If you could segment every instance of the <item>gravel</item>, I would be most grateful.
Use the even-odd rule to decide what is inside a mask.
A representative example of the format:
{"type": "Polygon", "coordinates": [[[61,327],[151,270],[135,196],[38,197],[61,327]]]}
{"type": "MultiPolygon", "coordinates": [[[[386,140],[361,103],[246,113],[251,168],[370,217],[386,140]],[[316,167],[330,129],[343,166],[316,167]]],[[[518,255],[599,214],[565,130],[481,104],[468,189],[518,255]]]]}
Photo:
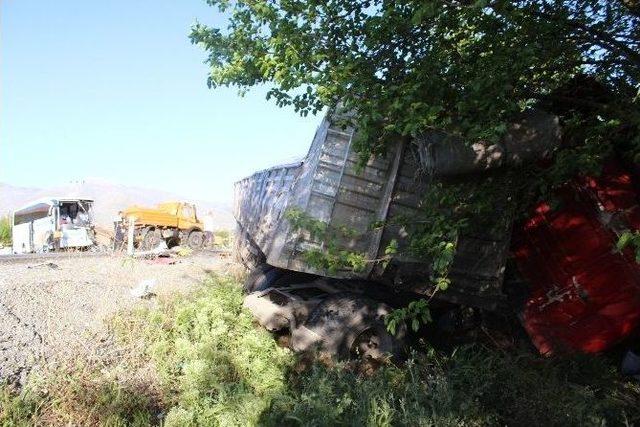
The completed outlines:
{"type": "Polygon", "coordinates": [[[106,322],[119,311],[141,306],[155,304],[155,300],[179,292],[189,292],[199,285],[209,273],[230,268],[230,263],[216,255],[208,254],[199,254],[180,259],[175,265],[154,264],[144,260],[133,260],[117,256],[91,257],[64,257],[30,263],[19,262],[9,263],[0,263],[0,383],[6,381],[24,384],[29,371],[71,360],[81,355],[86,360],[94,360],[103,357],[111,351],[114,344],[106,322]],[[144,299],[133,297],[130,291],[144,280],[153,280],[155,297],[144,299]]]}

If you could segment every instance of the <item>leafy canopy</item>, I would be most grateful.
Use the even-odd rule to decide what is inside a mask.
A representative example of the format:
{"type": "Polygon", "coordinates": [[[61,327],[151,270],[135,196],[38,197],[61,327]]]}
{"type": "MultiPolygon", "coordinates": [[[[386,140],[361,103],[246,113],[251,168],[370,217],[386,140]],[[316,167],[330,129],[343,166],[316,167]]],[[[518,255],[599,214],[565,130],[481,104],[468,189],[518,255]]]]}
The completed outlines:
{"type": "MultiPolygon", "coordinates": [[[[433,128],[464,136],[467,140],[497,138],[505,129],[505,122],[515,113],[548,96],[579,74],[591,75],[615,92],[617,107],[606,106],[607,115],[614,109],[630,111],[628,104],[636,101],[640,76],[640,3],[636,0],[493,0],[430,0],[370,1],[328,0],[260,0],[246,1],[206,0],[228,16],[228,28],[213,28],[197,23],[189,37],[208,52],[209,86],[235,86],[244,91],[255,85],[270,84],[268,95],[280,106],[292,106],[301,114],[316,113],[326,106],[335,107],[339,102],[354,115],[360,132],[359,149],[367,154],[384,151],[384,142],[433,128]]],[[[636,103],[635,112],[623,118],[635,124],[639,122],[636,103]]]]}

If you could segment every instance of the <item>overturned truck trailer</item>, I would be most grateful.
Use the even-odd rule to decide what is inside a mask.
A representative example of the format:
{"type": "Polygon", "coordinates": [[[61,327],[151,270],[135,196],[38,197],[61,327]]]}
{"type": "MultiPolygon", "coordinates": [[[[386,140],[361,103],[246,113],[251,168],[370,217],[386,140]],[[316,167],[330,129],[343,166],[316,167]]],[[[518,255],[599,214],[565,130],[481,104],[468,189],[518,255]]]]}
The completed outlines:
{"type": "MultiPolygon", "coordinates": [[[[359,164],[359,156],[353,148],[355,129],[343,129],[332,122],[331,116],[327,116],[318,128],[307,156],[301,162],[272,168],[257,173],[236,183],[234,212],[238,227],[236,255],[252,271],[244,288],[249,293],[244,303],[268,330],[290,330],[292,348],[302,351],[316,348],[345,357],[357,353],[377,358],[385,353],[398,353],[401,336],[393,337],[388,334],[382,320],[391,308],[386,304],[401,292],[423,297],[431,293],[429,260],[418,260],[405,255],[409,236],[393,219],[415,215],[420,206],[421,196],[428,184],[428,175],[422,172],[420,159],[425,157],[420,144],[401,142],[390,146],[386,156],[373,158],[363,166],[359,164]],[[309,262],[309,254],[314,251],[341,250],[362,254],[367,261],[386,258],[385,250],[393,241],[398,250],[389,262],[366,262],[363,269],[327,268],[309,262]],[[287,211],[321,222],[334,229],[350,229],[350,233],[334,233],[331,241],[308,230],[296,228],[288,218],[287,211]],[[372,228],[377,223],[385,226],[372,228]]],[[[508,223],[500,229],[462,236],[450,274],[453,284],[447,292],[439,293],[438,297],[456,303],[492,309],[504,303],[502,289],[505,261],[509,243],[508,223]]]]}
{"type": "MultiPolygon", "coordinates": [[[[263,326],[272,331],[288,331],[292,348],[297,351],[318,350],[345,357],[357,354],[374,359],[399,354],[402,344],[402,327],[392,337],[382,321],[395,301],[431,296],[431,261],[407,256],[408,235],[397,219],[415,216],[418,210],[428,208],[420,205],[422,195],[434,176],[472,179],[486,170],[533,160],[550,151],[559,141],[559,126],[556,117],[533,110],[512,126],[500,144],[463,146],[433,133],[409,142],[399,142],[390,146],[385,156],[372,158],[363,166],[353,147],[356,130],[337,126],[329,114],[319,126],[308,154],[301,162],[279,166],[258,172],[236,183],[234,209],[237,224],[236,255],[251,271],[245,286],[245,304],[263,326]],[[356,253],[366,261],[357,269],[313,261],[313,253],[336,254],[356,253]],[[386,250],[390,245],[397,249],[390,259],[386,250]]],[[[438,300],[492,311],[508,305],[503,289],[505,267],[511,239],[511,220],[497,214],[494,226],[468,232],[460,238],[449,276],[452,283],[447,291],[437,293],[438,300]]]]}
{"type": "MultiPolygon", "coordinates": [[[[384,268],[376,263],[368,263],[359,271],[339,266],[329,269],[308,262],[308,254],[315,250],[325,251],[327,246],[359,253],[372,260],[384,255],[384,248],[395,238],[401,248],[407,238],[399,227],[370,228],[373,223],[388,220],[397,215],[409,214],[418,207],[421,190],[426,183],[417,178],[418,162],[417,152],[401,142],[393,146],[384,158],[374,158],[359,168],[357,153],[353,150],[354,130],[339,128],[327,116],[319,126],[308,153],[302,162],[267,169],[236,183],[234,210],[238,226],[237,253],[246,266],[253,269],[245,286],[248,295],[244,303],[268,330],[290,330],[292,347],[299,352],[315,348],[344,358],[357,351],[373,358],[399,351],[399,341],[387,333],[382,319],[390,310],[384,298],[375,297],[365,281],[375,281],[393,287],[421,286],[414,278],[428,277],[428,265],[415,260],[398,258],[384,268]],[[288,211],[322,222],[335,229],[344,228],[353,232],[333,235],[332,242],[305,229],[296,229],[288,217],[288,211]]],[[[477,273],[483,276],[489,291],[498,289],[501,278],[501,265],[477,273]]],[[[504,242],[491,243],[504,246],[504,242]]]]}

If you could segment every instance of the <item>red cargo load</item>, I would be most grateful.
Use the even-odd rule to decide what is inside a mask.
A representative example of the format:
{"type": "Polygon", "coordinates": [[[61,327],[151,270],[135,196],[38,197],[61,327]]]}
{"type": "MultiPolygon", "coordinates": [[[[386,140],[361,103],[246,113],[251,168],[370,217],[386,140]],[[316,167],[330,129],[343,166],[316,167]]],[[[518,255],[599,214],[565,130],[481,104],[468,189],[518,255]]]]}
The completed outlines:
{"type": "Polygon", "coordinates": [[[625,229],[640,230],[640,210],[637,193],[633,186],[630,174],[616,162],[609,162],[600,177],[578,180],[557,193],[561,202],[560,207],[554,210],[545,202],[539,203],[532,211],[529,219],[514,229],[512,249],[519,271],[532,288],[521,312],[521,319],[534,344],[542,354],[562,353],[579,351],[593,353],[605,350],[626,337],[637,327],[640,320],[640,265],[636,263],[633,248],[628,248],[622,253],[615,250],[619,234],[625,229]]]}

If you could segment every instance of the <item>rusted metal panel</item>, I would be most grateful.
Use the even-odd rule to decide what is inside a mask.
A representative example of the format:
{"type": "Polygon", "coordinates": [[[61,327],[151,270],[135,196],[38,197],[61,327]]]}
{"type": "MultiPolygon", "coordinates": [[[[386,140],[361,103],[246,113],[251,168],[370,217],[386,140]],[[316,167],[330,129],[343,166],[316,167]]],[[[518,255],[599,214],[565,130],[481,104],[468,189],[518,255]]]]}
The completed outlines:
{"type": "MultiPolygon", "coordinates": [[[[312,248],[322,248],[326,242],[313,242],[305,232],[293,232],[283,215],[287,209],[296,208],[315,218],[335,226],[345,226],[357,232],[357,237],[341,238],[339,243],[347,249],[362,252],[373,258],[378,256],[382,231],[372,232],[369,228],[374,221],[385,220],[391,203],[396,196],[392,190],[402,162],[400,146],[392,148],[388,156],[369,159],[363,167],[358,165],[359,157],[351,145],[354,135],[354,129],[342,129],[331,124],[330,119],[325,119],[318,129],[308,153],[303,162],[295,165],[287,165],[260,172],[236,183],[234,209],[236,218],[242,230],[246,231],[272,265],[313,273],[341,277],[363,277],[370,273],[316,271],[304,262],[303,252],[312,248]]],[[[416,204],[419,198],[415,197],[410,200],[416,204]]]]}
{"type": "Polygon", "coordinates": [[[390,204],[394,197],[393,188],[402,160],[399,146],[392,148],[388,156],[369,159],[362,167],[358,165],[359,157],[351,146],[354,136],[354,129],[342,129],[336,126],[327,118],[320,125],[307,155],[302,163],[294,166],[289,165],[259,172],[237,183],[235,189],[235,216],[241,228],[245,230],[263,252],[269,263],[279,267],[338,277],[362,277],[369,274],[349,271],[330,272],[314,270],[303,261],[304,251],[314,248],[322,249],[325,242],[313,242],[305,232],[293,232],[284,217],[284,212],[291,208],[301,209],[307,215],[335,226],[345,226],[355,231],[358,236],[338,239],[345,249],[360,251],[374,258],[378,256],[381,232],[371,232],[370,227],[374,221],[385,220],[390,204]],[[283,180],[283,170],[287,171],[283,180]]]}
{"type": "MultiPolygon", "coordinates": [[[[342,129],[332,124],[331,117],[326,117],[318,128],[308,153],[301,163],[286,165],[259,172],[236,183],[234,211],[240,230],[245,232],[261,251],[269,264],[277,267],[337,278],[355,278],[379,280],[389,285],[422,293],[429,292],[430,261],[413,259],[405,253],[397,256],[388,265],[372,262],[362,271],[326,271],[315,268],[305,263],[304,252],[314,249],[324,249],[327,242],[313,240],[306,231],[293,231],[284,214],[289,209],[299,209],[307,215],[336,227],[345,226],[355,231],[355,235],[339,237],[333,243],[342,248],[362,253],[370,260],[383,258],[385,249],[392,240],[396,240],[402,250],[408,246],[408,234],[402,226],[393,223],[396,218],[413,216],[420,209],[421,197],[428,185],[419,156],[420,145],[409,142],[399,142],[390,146],[385,156],[379,156],[359,165],[359,154],[353,149],[354,129],[342,129]],[[370,225],[381,222],[387,225],[373,229],[370,225]]],[[[452,274],[460,277],[465,284],[481,283],[469,292],[477,293],[487,288],[493,293],[502,283],[504,257],[491,258],[491,253],[502,254],[508,245],[508,240],[477,242],[470,239],[461,241],[461,259],[454,266],[452,274]]]]}

